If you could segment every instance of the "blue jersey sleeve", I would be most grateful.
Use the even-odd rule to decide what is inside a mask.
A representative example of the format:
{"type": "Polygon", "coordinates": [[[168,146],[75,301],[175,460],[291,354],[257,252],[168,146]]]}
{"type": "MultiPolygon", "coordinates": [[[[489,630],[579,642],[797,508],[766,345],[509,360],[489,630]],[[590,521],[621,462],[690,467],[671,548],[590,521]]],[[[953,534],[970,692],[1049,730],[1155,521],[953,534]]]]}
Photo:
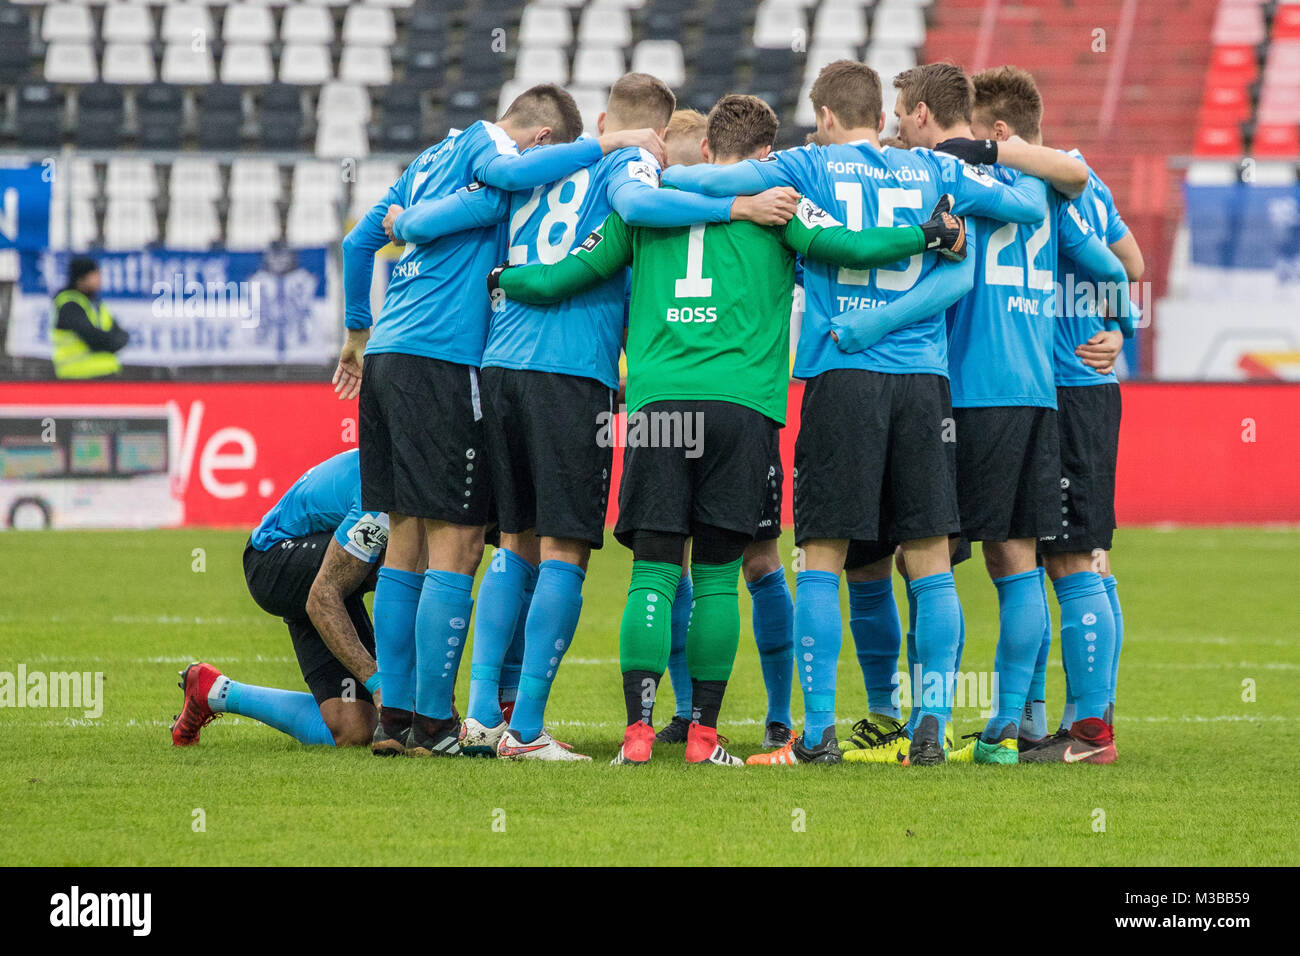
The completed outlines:
{"type": "Polygon", "coordinates": [[[730,221],[730,210],[734,197],[715,197],[677,190],[654,187],[635,179],[626,179],[615,185],[611,183],[608,195],[610,205],[629,225],[667,228],[693,225],[699,223],[725,223],[730,221]]]}
{"type": "Polygon", "coordinates": [[[394,224],[394,235],[401,240],[418,244],[430,242],[443,236],[470,229],[480,228],[506,221],[509,209],[509,194],[501,190],[476,183],[458,190],[450,196],[421,201],[398,216],[394,224]]]}
{"type": "Polygon", "coordinates": [[[680,189],[715,197],[729,197],[739,195],[752,195],[776,186],[792,186],[803,191],[791,178],[791,165],[780,160],[783,155],[795,151],[785,150],[766,160],[749,160],[726,166],[703,164],[670,166],[663,173],[662,182],[680,189]]]}
{"type": "Polygon", "coordinates": [[[1026,175],[1016,175],[1011,183],[1003,183],[980,167],[967,164],[949,155],[925,150],[913,150],[926,154],[938,169],[940,181],[948,186],[954,197],[954,213],[958,215],[976,215],[1002,222],[1027,223],[1039,222],[1048,215],[1046,185],[1042,180],[1026,175]]]}
{"type": "Polygon", "coordinates": [[[1129,234],[1129,228],[1113,204],[1113,197],[1108,190],[1104,193],[1103,200],[1107,212],[1105,241],[1108,245],[1117,242],[1129,234]]]}
{"type": "Polygon", "coordinates": [[[533,188],[556,181],[601,159],[603,153],[599,141],[588,136],[571,143],[530,148],[520,155],[514,142],[495,124],[484,123],[468,131],[474,135],[471,169],[474,180],[510,192],[533,188]]]}
{"type": "MultiPolygon", "coordinates": [[[[833,317],[830,324],[837,337],[837,346],[841,351],[849,353],[863,351],[875,345],[888,334],[913,323],[939,315],[973,289],[975,278],[975,256],[968,255],[960,264],[943,264],[933,269],[910,290],[902,296],[876,308],[850,310],[833,317]]],[[[968,223],[968,244],[971,240],[971,229],[968,223]]]]}
{"type": "Polygon", "coordinates": [[[1086,240],[1072,251],[1063,249],[1083,273],[1105,290],[1105,296],[1098,297],[1105,300],[1106,325],[1118,327],[1126,339],[1134,335],[1133,321],[1135,314],[1129,295],[1129,284],[1126,270],[1121,262],[1095,232],[1090,232],[1086,240]]]}
{"type": "Polygon", "coordinates": [[[345,552],[362,561],[373,564],[378,561],[387,543],[389,524],[387,515],[381,512],[367,512],[361,509],[358,489],[358,495],[352,506],[334,532],[334,539],[345,552]]]}
{"type": "Polygon", "coordinates": [[[375,254],[389,242],[382,226],[382,222],[390,205],[403,203],[412,168],[408,167],[395,184],[390,187],[385,197],[373,206],[354,226],[342,242],[345,313],[344,321],[347,328],[355,330],[369,329],[373,322],[370,303],[375,254]]]}

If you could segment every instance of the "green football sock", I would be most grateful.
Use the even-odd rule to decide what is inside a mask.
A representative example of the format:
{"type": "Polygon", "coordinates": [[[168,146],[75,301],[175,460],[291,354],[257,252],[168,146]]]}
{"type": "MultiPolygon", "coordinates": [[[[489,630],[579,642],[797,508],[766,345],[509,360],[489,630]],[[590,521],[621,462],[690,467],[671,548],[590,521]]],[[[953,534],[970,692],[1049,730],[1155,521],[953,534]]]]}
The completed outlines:
{"type": "Polygon", "coordinates": [[[740,620],[738,598],[738,584],[741,558],[727,564],[717,565],[693,563],[691,567],[694,601],[687,639],[687,655],[689,671],[693,681],[728,681],[739,644],[740,620]]]}
{"type": "Polygon", "coordinates": [[[670,651],[672,608],[682,571],[679,565],[660,562],[634,560],[630,584],[620,630],[620,658],[622,671],[647,671],[662,676],[667,664],[670,651]]]}

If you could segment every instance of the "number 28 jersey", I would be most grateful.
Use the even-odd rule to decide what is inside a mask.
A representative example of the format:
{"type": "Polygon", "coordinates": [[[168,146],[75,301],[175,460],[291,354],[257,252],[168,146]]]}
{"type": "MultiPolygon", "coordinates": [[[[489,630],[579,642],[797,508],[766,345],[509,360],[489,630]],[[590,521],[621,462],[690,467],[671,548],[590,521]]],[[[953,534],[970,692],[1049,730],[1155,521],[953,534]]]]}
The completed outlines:
{"type": "MultiPolygon", "coordinates": [[[[595,379],[610,388],[618,388],[618,362],[625,322],[627,279],[624,271],[564,302],[541,307],[506,299],[493,309],[482,366],[571,374],[595,379]]],[[[555,264],[611,214],[614,195],[622,188],[658,187],[660,166],[651,154],[635,146],[613,151],[589,168],[581,169],[555,183],[511,194],[507,233],[507,261],[512,265],[555,264]]]]}

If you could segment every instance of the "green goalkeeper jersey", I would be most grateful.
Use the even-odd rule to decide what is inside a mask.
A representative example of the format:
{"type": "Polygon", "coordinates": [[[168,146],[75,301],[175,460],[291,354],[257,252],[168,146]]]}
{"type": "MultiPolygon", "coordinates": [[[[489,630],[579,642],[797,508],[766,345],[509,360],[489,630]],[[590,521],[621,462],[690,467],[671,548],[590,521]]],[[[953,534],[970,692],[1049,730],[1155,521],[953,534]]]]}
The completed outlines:
{"type": "Polygon", "coordinates": [[[500,288],[510,299],[542,305],[566,299],[631,265],[631,288],[626,349],[628,372],[626,399],[629,413],[660,399],[720,400],[747,406],[784,425],[789,377],[789,330],[796,254],[860,270],[893,263],[925,250],[923,231],[915,226],[850,231],[806,198],[800,198],[796,215],[783,227],[767,227],[744,221],[669,228],[632,227],[614,212],[560,263],[509,268],[500,275],[500,288]]]}

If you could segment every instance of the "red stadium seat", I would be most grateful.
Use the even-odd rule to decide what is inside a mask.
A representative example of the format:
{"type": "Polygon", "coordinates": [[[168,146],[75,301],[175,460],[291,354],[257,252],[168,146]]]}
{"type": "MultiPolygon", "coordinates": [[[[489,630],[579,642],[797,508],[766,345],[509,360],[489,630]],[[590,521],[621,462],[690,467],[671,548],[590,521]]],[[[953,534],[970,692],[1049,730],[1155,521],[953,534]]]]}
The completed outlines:
{"type": "Polygon", "coordinates": [[[1289,39],[1300,39],[1300,5],[1289,4],[1280,6],[1277,10],[1273,25],[1272,38],[1274,42],[1289,39]]]}
{"type": "Polygon", "coordinates": [[[1258,66],[1254,48],[1250,46],[1236,45],[1215,46],[1212,52],[1209,70],[1207,77],[1207,85],[1234,85],[1247,86],[1257,78],[1258,66]]]}
{"type": "Polygon", "coordinates": [[[1234,125],[1199,127],[1193,149],[1194,155],[1204,157],[1239,156],[1244,152],[1240,127],[1234,125]]]}
{"type": "Polygon", "coordinates": [[[1248,118],[1253,108],[1244,85],[1211,85],[1207,84],[1202,101],[1202,113],[1211,112],[1239,120],[1248,118]]]}
{"type": "Polygon", "coordinates": [[[1282,125],[1261,125],[1256,128],[1252,151],[1253,155],[1260,157],[1300,157],[1300,125],[1292,124],[1282,125]]]}

